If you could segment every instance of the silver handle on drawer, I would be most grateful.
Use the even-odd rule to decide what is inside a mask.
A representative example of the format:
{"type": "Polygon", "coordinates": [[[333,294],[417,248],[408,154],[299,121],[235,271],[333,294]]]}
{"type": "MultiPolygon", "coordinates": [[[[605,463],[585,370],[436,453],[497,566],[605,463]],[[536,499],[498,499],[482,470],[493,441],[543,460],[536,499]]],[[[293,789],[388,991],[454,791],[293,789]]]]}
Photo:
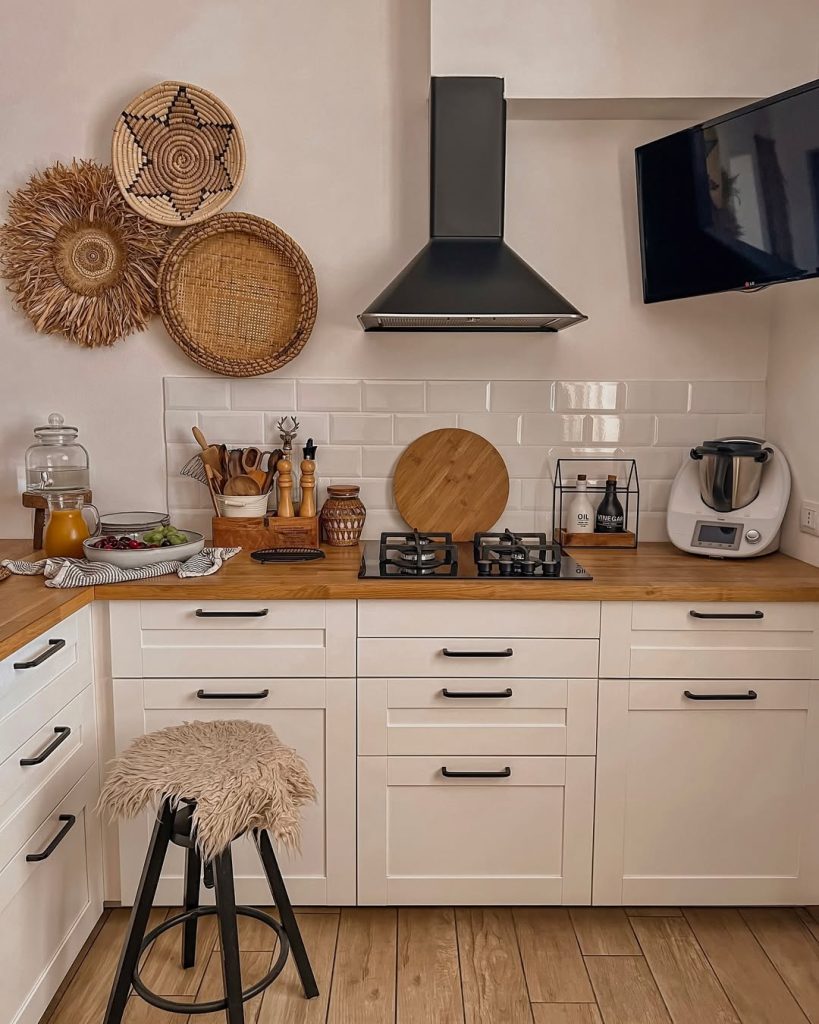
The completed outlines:
{"type": "Polygon", "coordinates": [[[514,652],[512,648],[508,648],[498,651],[452,651],[445,647],[441,652],[444,657],[455,658],[505,658],[512,657],[514,652]]]}

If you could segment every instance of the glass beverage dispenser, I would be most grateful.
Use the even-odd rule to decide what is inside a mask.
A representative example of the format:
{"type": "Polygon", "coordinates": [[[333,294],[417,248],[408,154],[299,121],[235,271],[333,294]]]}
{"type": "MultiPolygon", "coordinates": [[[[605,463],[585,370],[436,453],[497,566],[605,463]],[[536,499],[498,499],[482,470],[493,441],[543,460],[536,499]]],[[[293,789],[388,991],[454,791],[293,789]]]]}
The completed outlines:
{"type": "Polygon", "coordinates": [[[50,492],[85,491],[89,488],[89,460],[87,450],[77,441],[78,429],[72,426],[66,426],[63,417],[57,413],[52,413],[48,418],[48,424],[33,429],[37,442],[29,447],[25,457],[27,490],[46,494],[50,492]]]}

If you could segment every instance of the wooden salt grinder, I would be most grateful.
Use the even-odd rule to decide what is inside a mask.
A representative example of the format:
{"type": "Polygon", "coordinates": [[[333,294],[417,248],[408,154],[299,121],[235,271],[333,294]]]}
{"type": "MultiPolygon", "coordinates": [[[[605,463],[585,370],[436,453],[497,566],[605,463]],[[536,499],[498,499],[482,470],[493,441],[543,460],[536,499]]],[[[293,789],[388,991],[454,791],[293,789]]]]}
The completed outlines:
{"type": "Polygon", "coordinates": [[[289,459],[283,458],[277,463],[278,475],[278,500],[277,517],[282,518],[294,518],[294,509],[292,495],[293,486],[292,471],[292,464],[289,459]]]}
{"type": "Polygon", "coordinates": [[[316,465],[313,459],[305,459],[300,463],[301,475],[300,483],[301,491],[301,496],[298,516],[303,518],[316,516],[316,507],[315,490],[316,484],[315,477],[316,465]]]}

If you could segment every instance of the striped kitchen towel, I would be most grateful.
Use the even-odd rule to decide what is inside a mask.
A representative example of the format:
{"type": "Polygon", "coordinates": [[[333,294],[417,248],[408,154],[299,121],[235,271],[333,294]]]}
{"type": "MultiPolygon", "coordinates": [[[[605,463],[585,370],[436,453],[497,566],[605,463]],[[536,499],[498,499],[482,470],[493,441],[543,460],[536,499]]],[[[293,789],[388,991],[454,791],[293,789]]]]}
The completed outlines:
{"type": "Polygon", "coordinates": [[[7,567],[12,573],[20,575],[45,575],[45,586],[59,588],[92,586],[148,579],[173,573],[181,577],[191,577],[208,576],[218,571],[226,560],[231,558],[240,551],[239,547],[206,548],[185,561],[168,561],[138,568],[124,569],[106,563],[70,558],[51,558],[34,562],[19,560],[3,560],[0,565],[7,567]]]}

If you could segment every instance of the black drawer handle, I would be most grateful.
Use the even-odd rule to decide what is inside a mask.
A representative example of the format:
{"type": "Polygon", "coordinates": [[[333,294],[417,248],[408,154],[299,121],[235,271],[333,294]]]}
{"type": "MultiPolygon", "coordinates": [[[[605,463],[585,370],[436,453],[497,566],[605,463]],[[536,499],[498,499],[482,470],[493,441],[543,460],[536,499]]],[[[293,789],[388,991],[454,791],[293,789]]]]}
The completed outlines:
{"type": "Polygon", "coordinates": [[[70,736],[71,732],[70,727],[55,727],[54,732],[56,736],[41,753],[38,757],[28,758],[24,758],[20,760],[20,766],[33,766],[41,764],[49,758],[66,739],[70,736]]]}
{"type": "Polygon", "coordinates": [[[507,688],[502,691],[451,691],[444,687],[441,691],[443,697],[452,699],[457,698],[467,699],[480,698],[488,699],[509,698],[513,696],[513,692],[511,688],[507,688]]]}
{"type": "Polygon", "coordinates": [[[62,842],[76,822],[76,816],[71,814],[60,814],[58,820],[65,823],[63,827],[51,841],[43,851],[35,854],[27,854],[26,861],[31,863],[44,861],[50,857],[62,842]]]}
{"type": "Polygon", "coordinates": [[[501,651],[452,651],[443,647],[442,652],[443,656],[451,658],[505,658],[512,657],[514,652],[512,648],[507,648],[501,651]]]}
{"type": "Polygon", "coordinates": [[[66,641],[62,639],[50,639],[48,642],[49,646],[47,650],[31,661],[25,662],[14,663],[12,667],[16,670],[22,670],[34,668],[39,666],[66,646],[66,641]]]}
{"type": "Polygon", "coordinates": [[[756,691],[749,689],[747,693],[715,694],[697,694],[687,690],[683,691],[685,697],[690,700],[701,701],[723,701],[727,700],[742,701],[750,701],[755,700],[759,697],[756,691]]]}
{"type": "Polygon", "coordinates": [[[764,613],[758,610],[748,613],[706,613],[697,611],[693,609],[689,611],[689,616],[694,618],[706,620],[760,620],[764,618],[764,613]]]}
{"type": "Polygon", "coordinates": [[[445,767],[441,767],[441,775],[445,778],[510,778],[512,769],[508,766],[498,771],[452,771],[445,767]]]}
{"type": "Polygon", "coordinates": [[[214,610],[205,610],[200,608],[195,611],[195,616],[203,618],[257,618],[267,616],[269,612],[268,608],[249,611],[242,611],[228,610],[224,611],[214,610]]]}
{"type": "Polygon", "coordinates": [[[261,700],[269,697],[269,689],[249,693],[213,692],[200,689],[196,692],[196,697],[201,700],[261,700]]]}

